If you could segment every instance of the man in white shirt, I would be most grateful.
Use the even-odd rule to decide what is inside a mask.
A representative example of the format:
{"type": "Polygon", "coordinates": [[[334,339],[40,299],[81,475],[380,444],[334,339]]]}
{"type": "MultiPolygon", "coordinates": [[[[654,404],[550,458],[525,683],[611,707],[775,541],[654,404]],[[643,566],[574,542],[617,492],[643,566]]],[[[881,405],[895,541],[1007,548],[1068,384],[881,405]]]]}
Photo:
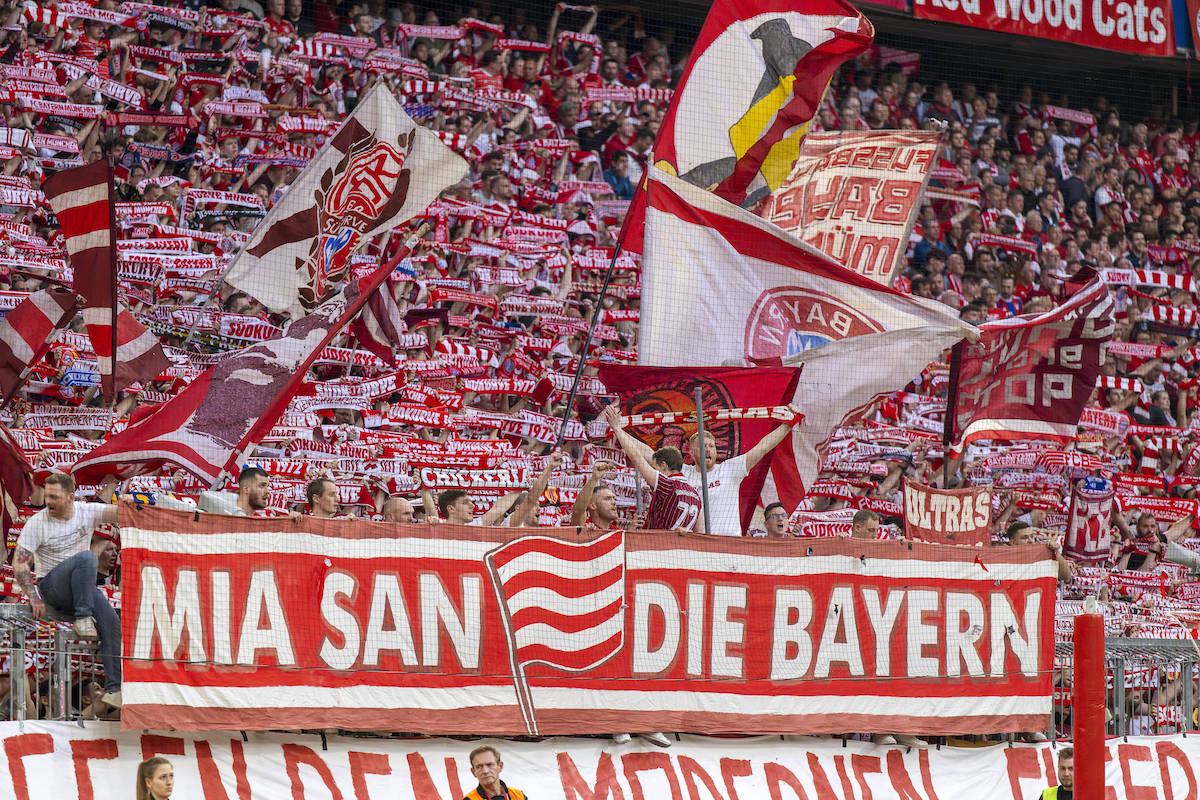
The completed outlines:
{"type": "MultiPolygon", "coordinates": [[[[758,464],[765,456],[786,439],[793,424],[785,422],[776,427],[747,452],[719,463],[717,444],[713,435],[706,430],[704,454],[706,462],[708,489],[709,533],[719,535],[742,536],[739,496],[741,482],[758,464]]],[[[697,466],[685,464],[682,470],[684,479],[699,491],[701,486],[700,472],[697,466]]],[[[698,464],[698,433],[688,439],[689,453],[698,464]]],[[[634,440],[635,446],[648,458],[652,456],[650,448],[642,442],[634,440]]],[[[802,419],[802,411],[794,404],[789,406],[796,415],[796,419],[802,419]]]]}
{"type": "Polygon", "coordinates": [[[115,707],[121,707],[120,619],[97,584],[98,556],[89,548],[93,534],[98,524],[117,524],[117,507],[96,503],[78,503],[74,501],[75,483],[69,475],[55,474],[46,479],[44,487],[45,508],[34,515],[25,525],[19,537],[14,555],[14,578],[31,602],[35,619],[46,617],[47,604],[60,614],[73,616],[75,634],[82,638],[99,639],[105,679],[104,702],[115,707]],[[31,574],[31,565],[40,577],[35,584],[31,574]]]}

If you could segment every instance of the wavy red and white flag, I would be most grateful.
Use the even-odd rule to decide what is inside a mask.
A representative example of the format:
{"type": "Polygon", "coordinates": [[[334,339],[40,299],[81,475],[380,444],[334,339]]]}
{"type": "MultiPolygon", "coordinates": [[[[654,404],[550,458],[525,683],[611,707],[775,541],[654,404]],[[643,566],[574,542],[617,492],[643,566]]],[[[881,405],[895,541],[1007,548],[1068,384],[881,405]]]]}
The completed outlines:
{"type": "Polygon", "coordinates": [[[350,257],[364,241],[421,213],[443,189],[461,179],[467,171],[467,162],[447,147],[433,132],[415,124],[389,92],[377,89],[369,92],[322,150],[292,182],[286,195],[274,206],[230,266],[225,282],[247,293],[274,311],[289,312],[296,317],[327,299],[350,270],[350,257]]]}
{"type": "Polygon", "coordinates": [[[367,297],[388,276],[389,268],[384,266],[368,277],[347,287],[275,337],[232,354],[201,374],[183,391],[76,462],[72,472],[80,482],[96,482],[111,474],[124,479],[166,467],[179,467],[215,485],[226,475],[233,475],[245,456],[268,433],[285,409],[326,344],[358,314],[367,297]]]}
{"type": "Polygon", "coordinates": [[[61,171],[46,179],[42,189],[61,226],[74,274],[74,290],[84,298],[83,317],[96,355],[104,397],[111,401],[116,393],[135,383],[153,379],[171,365],[158,340],[120,302],[117,295],[117,257],[115,227],[115,207],[110,166],[102,160],[89,165],[61,171]]]}
{"type": "Polygon", "coordinates": [[[56,287],[33,292],[0,320],[0,408],[5,407],[27,378],[32,368],[41,362],[59,334],[72,320],[79,306],[78,298],[70,290],[56,287]]]}
{"type": "Polygon", "coordinates": [[[397,280],[394,274],[389,274],[387,281],[370,295],[361,313],[351,324],[351,331],[362,347],[377,356],[390,366],[396,365],[395,343],[400,341],[408,329],[403,318],[402,303],[409,287],[405,281],[397,280]]]}
{"type": "Polygon", "coordinates": [[[617,531],[590,542],[578,544],[547,536],[528,536],[509,542],[488,553],[486,561],[504,620],[514,681],[525,722],[533,735],[537,734],[536,711],[525,675],[526,666],[539,664],[570,672],[588,672],[615,656],[624,647],[625,613],[625,564],[624,531],[617,531]]]}
{"type": "Polygon", "coordinates": [[[1096,386],[1106,346],[1114,331],[1113,300],[1106,285],[1095,278],[1065,303],[1044,315],[1017,317],[983,324],[979,341],[963,345],[952,360],[950,393],[953,412],[948,418],[947,433],[957,450],[978,439],[1006,442],[1034,439],[1073,442],[1084,406],[1096,386]]]}
{"type": "Polygon", "coordinates": [[[780,187],[799,155],[799,147],[834,72],[845,61],[864,51],[872,43],[874,27],[854,6],[842,0],[814,0],[801,4],[778,0],[718,0],[711,7],[665,117],[654,148],[655,157],[692,184],[711,190],[737,205],[753,195],[780,187]]]}
{"type": "Polygon", "coordinates": [[[791,448],[779,447],[773,459],[765,503],[774,495],[793,508],[818,472],[821,453],[835,429],[859,419],[877,400],[904,387],[947,348],[975,331],[947,306],[898,292],[848,269],[799,238],[713,194],[653,168],[649,175],[638,364],[662,366],[803,366],[793,401],[805,415],[804,424],[793,430],[791,448]]]}

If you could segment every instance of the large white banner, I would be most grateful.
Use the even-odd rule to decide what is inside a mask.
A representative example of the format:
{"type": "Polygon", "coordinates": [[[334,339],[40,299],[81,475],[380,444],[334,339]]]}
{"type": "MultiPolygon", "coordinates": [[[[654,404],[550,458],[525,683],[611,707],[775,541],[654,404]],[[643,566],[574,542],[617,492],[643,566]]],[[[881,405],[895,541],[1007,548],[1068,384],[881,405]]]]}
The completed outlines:
{"type": "MultiPolygon", "coordinates": [[[[946,800],[1029,800],[1054,781],[1054,751],[1047,745],[907,749],[810,737],[718,739],[686,737],[664,750],[639,741],[617,746],[608,739],[553,738],[534,743],[483,739],[499,748],[503,763],[502,780],[536,800],[946,800]]],[[[133,797],[137,764],[144,758],[161,754],[172,760],[175,776],[174,800],[459,800],[475,786],[466,757],[480,741],[329,737],[324,746],[319,736],[250,733],[246,742],[238,732],[189,735],[121,732],[117,723],[89,723],[84,729],[68,723],[1,722],[0,800],[85,800],[133,797]]],[[[1200,767],[1200,736],[1115,739],[1108,742],[1106,800],[1180,800],[1197,797],[1197,772],[1200,767]]]]}

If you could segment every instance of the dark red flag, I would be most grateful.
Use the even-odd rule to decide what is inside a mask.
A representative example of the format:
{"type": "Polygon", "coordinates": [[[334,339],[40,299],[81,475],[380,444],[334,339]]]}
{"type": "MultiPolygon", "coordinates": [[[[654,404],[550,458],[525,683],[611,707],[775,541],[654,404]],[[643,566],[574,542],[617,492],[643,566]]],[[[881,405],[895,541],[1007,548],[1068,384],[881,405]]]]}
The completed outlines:
{"type": "Polygon", "coordinates": [[[234,475],[238,465],[279,419],[323,347],[358,314],[370,293],[380,286],[391,271],[386,265],[320,305],[275,337],[232,354],[197,377],[186,389],[143,419],[115,435],[76,463],[72,471],[80,482],[96,482],[111,474],[125,479],[168,466],[178,466],[214,485],[225,475],[234,475]]]}
{"type": "Polygon", "coordinates": [[[19,508],[31,495],[33,488],[32,474],[33,470],[7,427],[0,425],[0,534],[6,537],[10,528],[17,517],[19,508]]]}
{"type": "Polygon", "coordinates": [[[402,293],[408,290],[407,282],[395,280],[394,275],[389,273],[388,280],[370,295],[361,313],[351,325],[351,331],[363,348],[376,355],[386,363],[394,366],[396,362],[393,344],[408,330],[401,309],[402,293]]]}
{"type": "Polygon", "coordinates": [[[981,338],[975,343],[962,342],[961,354],[952,359],[950,394],[952,412],[948,421],[948,438],[958,450],[977,438],[1005,442],[1033,439],[1073,442],[1082,411],[1096,384],[1104,357],[1104,347],[1113,334],[1112,299],[1105,284],[1095,280],[1058,308],[1037,317],[1015,317],[981,325],[981,338]]]}
{"type": "MultiPolygon", "coordinates": [[[[786,405],[792,402],[801,371],[797,368],[707,368],[655,367],[603,364],[599,367],[599,377],[608,390],[620,397],[622,413],[626,415],[668,411],[695,411],[695,389],[701,389],[703,409],[708,410],[786,405]]],[[[717,439],[718,461],[723,462],[747,452],[780,423],[770,420],[717,421],[706,428],[717,439]]],[[[741,482],[738,509],[742,532],[746,529],[760,496],[774,454],[770,454],[760,461],[741,482]]],[[[697,431],[694,423],[631,429],[631,433],[653,449],[666,446],[676,446],[688,456],[687,439],[697,431]]],[[[712,533],[730,533],[715,529],[712,533]]]]}

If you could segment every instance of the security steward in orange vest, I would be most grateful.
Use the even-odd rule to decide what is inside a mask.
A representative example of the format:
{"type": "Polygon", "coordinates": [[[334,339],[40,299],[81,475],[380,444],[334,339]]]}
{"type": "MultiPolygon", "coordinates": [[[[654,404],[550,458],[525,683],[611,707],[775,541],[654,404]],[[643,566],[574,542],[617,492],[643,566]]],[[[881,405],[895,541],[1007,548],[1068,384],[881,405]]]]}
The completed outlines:
{"type": "Polygon", "coordinates": [[[1055,787],[1045,788],[1039,796],[1039,800],[1073,800],[1073,780],[1074,776],[1073,759],[1073,748],[1065,747],[1059,753],[1057,774],[1059,785],[1055,787]]]}
{"type": "Polygon", "coordinates": [[[526,795],[520,790],[508,787],[499,777],[503,766],[499,752],[494,746],[483,745],[471,751],[469,758],[472,773],[479,782],[478,786],[466,796],[463,800],[526,800],[526,795]]]}

